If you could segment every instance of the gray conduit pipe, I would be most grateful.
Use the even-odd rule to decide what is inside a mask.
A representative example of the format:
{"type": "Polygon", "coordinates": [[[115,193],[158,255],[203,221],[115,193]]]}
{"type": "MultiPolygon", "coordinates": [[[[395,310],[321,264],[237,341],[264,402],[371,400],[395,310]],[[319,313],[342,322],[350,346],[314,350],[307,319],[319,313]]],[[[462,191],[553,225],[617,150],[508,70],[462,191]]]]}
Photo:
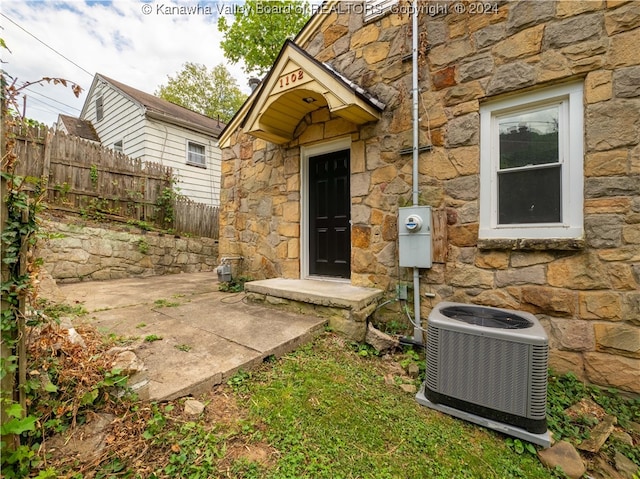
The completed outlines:
{"type": "MultiPolygon", "coordinates": [[[[413,206],[418,206],[419,202],[419,94],[418,67],[418,22],[419,0],[415,0],[412,5],[412,109],[413,131],[413,149],[412,194],[413,206]]],[[[421,325],[420,298],[420,283],[419,268],[413,267],[413,274],[414,304],[414,341],[423,343],[423,333],[421,325]]]]}

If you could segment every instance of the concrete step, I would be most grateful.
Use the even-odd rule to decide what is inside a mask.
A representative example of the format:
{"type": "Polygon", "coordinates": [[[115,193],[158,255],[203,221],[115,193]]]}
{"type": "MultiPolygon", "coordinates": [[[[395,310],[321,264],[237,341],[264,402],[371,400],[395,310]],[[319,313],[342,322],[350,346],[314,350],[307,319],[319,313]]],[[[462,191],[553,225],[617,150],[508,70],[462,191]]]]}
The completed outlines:
{"type": "Polygon", "coordinates": [[[245,283],[245,292],[249,300],[304,314],[312,314],[329,319],[329,327],[356,341],[363,341],[366,333],[366,320],[375,310],[379,300],[383,295],[383,290],[355,286],[342,282],[317,280],[273,278],[245,283]]]}

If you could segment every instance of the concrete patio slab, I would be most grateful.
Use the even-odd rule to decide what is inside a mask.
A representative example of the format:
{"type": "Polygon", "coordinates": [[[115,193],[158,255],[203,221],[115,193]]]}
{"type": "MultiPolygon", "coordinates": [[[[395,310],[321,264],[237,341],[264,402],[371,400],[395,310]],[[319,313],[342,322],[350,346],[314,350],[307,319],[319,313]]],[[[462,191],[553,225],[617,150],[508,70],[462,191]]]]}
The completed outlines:
{"type": "Polygon", "coordinates": [[[100,282],[86,282],[60,285],[60,290],[66,297],[66,303],[82,303],[89,312],[87,321],[106,334],[112,334],[129,341],[130,347],[146,365],[149,381],[149,398],[153,401],[165,401],[188,395],[197,395],[224,381],[241,369],[251,369],[271,355],[280,356],[311,340],[324,326],[326,319],[276,310],[263,306],[243,303],[243,293],[235,295],[218,291],[216,273],[193,273],[100,282]],[[154,336],[161,339],[153,341],[144,340],[154,336]]]}
{"type": "Polygon", "coordinates": [[[107,310],[121,307],[152,303],[158,299],[174,299],[218,291],[217,273],[206,272],[187,274],[183,273],[171,275],[143,277],[108,281],[89,281],[59,285],[59,289],[67,296],[67,302],[82,302],[85,308],[90,311],[107,310]]]}

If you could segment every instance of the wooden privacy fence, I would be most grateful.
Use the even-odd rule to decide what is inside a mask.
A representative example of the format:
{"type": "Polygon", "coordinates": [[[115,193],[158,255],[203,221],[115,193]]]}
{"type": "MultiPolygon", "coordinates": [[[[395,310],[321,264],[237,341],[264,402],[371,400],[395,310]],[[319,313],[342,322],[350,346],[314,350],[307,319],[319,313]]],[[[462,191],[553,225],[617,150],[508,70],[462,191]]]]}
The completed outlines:
{"type": "Polygon", "coordinates": [[[123,154],[86,140],[44,127],[32,127],[18,126],[12,132],[15,139],[15,151],[19,159],[16,172],[20,176],[45,179],[47,183],[47,201],[50,207],[94,216],[113,215],[144,222],[163,228],[172,228],[177,232],[217,238],[218,208],[182,199],[176,200],[172,193],[173,175],[172,168],[156,163],[133,159],[123,154]]]}
{"type": "Polygon", "coordinates": [[[183,197],[177,199],[174,204],[175,228],[177,231],[188,232],[194,235],[218,239],[219,235],[218,216],[219,218],[219,208],[214,206],[195,202],[183,197]]]}

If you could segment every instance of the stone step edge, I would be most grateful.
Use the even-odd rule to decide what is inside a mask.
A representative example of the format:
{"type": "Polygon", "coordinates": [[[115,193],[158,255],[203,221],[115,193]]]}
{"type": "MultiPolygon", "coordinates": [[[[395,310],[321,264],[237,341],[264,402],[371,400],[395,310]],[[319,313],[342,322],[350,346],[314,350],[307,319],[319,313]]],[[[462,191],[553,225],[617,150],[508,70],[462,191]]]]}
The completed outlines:
{"type": "Polygon", "coordinates": [[[245,283],[245,293],[263,295],[264,297],[277,298],[332,308],[349,309],[356,311],[360,311],[377,302],[385,293],[381,290],[372,290],[371,295],[363,299],[357,300],[352,300],[332,297],[322,294],[315,294],[308,292],[302,293],[298,291],[278,288],[273,288],[259,284],[245,283]]]}

